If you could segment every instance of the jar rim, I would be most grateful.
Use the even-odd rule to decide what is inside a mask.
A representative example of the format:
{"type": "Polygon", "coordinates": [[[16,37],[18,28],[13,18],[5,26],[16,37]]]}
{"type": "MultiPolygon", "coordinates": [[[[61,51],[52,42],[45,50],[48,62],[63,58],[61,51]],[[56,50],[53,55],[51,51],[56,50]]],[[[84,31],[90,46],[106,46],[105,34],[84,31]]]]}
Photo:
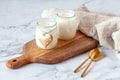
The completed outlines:
{"type": "Polygon", "coordinates": [[[55,28],[56,22],[54,19],[48,18],[44,18],[40,20],[37,22],[38,27],[41,28],[51,28],[53,25],[55,28]]]}
{"type": "Polygon", "coordinates": [[[48,18],[44,18],[42,19],[38,22],[37,23],[37,28],[43,32],[47,32],[47,33],[52,31],[56,29],[57,28],[56,23],[57,22],[53,19],[48,18]],[[41,24],[40,25],[40,23],[41,23],[41,24]]]}
{"type": "Polygon", "coordinates": [[[65,18],[73,18],[75,16],[75,12],[72,10],[62,10],[58,12],[57,15],[58,17],[65,18]]]}

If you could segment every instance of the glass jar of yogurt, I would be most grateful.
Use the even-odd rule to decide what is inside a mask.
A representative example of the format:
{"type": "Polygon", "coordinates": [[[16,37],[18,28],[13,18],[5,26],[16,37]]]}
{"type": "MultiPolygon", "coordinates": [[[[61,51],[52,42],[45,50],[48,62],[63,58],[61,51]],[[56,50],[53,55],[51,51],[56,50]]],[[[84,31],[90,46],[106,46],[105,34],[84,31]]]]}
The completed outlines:
{"type": "Polygon", "coordinates": [[[57,37],[58,39],[57,35],[57,31],[56,22],[54,19],[44,18],[46,19],[41,19],[37,24],[35,35],[36,44],[39,48],[46,49],[51,49],[55,47],[57,43],[57,37]]]}
{"type": "Polygon", "coordinates": [[[58,31],[58,37],[59,39],[68,40],[73,38],[76,34],[77,29],[78,27],[77,18],[74,11],[70,10],[62,10],[58,12],[57,15],[56,19],[58,31]]]}

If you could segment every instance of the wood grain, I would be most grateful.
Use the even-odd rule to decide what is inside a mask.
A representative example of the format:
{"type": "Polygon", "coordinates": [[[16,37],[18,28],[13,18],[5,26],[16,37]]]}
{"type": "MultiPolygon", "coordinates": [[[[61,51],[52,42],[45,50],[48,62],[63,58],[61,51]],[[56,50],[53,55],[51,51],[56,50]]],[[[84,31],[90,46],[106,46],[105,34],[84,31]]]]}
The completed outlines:
{"type": "Polygon", "coordinates": [[[18,68],[30,63],[35,62],[39,63],[52,64],[58,63],[66,60],[78,55],[88,51],[92,49],[97,47],[98,46],[98,42],[95,40],[91,38],[86,36],[80,32],[77,32],[76,36],[73,39],[65,41],[66,40],[61,40],[59,39],[57,44],[55,48],[53,49],[47,50],[38,48],[35,42],[35,40],[30,41],[24,45],[23,50],[23,55],[19,57],[9,60],[6,62],[6,66],[9,68],[14,69],[18,68]]]}

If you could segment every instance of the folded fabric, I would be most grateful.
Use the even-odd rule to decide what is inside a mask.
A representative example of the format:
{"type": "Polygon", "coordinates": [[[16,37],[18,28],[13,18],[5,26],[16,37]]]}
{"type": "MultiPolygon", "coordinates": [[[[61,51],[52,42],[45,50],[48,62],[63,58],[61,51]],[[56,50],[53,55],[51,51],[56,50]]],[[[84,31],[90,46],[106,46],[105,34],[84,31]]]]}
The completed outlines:
{"type": "Polygon", "coordinates": [[[93,27],[96,27],[94,29],[95,33],[92,35],[90,36],[92,36],[97,34],[97,38],[99,41],[101,46],[102,45],[106,47],[114,49],[118,51],[120,51],[120,36],[119,38],[120,34],[120,18],[118,17],[114,17],[110,19],[102,22],[98,24],[97,24],[93,27]]]}
{"type": "MultiPolygon", "coordinates": [[[[112,17],[108,16],[100,15],[96,13],[85,12],[81,11],[76,11],[77,17],[79,20],[80,24],[78,28],[80,31],[89,36],[91,36],[92,34],[92,30],[93,32],[94,25],[106,20],[110,19],[112,17]]],[[[93,36],[93,37],[94,37],[95,36],[93,36]]]]}
{"type": "Polygon", "coordinates": [[[80,24],[78,28],[81,31],[85,34],[94,38],[95,39],[99,41],[100,45],[105,46],[103,47],[111,48],[117,51],[118,52],[120,52],[120,36],[119,38],[120,34],[120,19],[119,15],[118,18],[116,15],[108,13],[95,13],[91,12],[88,10],[86,10],[87,8],[83,11],[86,11],[84,12],[78,9],[76,11],[77,15],[79,18],[80,24]]]}

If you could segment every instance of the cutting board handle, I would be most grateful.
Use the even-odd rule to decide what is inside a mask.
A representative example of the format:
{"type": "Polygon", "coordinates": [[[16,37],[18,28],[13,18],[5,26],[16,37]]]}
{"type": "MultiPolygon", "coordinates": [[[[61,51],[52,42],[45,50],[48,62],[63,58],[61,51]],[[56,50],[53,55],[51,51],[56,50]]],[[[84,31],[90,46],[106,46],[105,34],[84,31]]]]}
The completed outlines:
{"type": "Polygon", "coordinates": [[[15,69],[19,68],[25,65],[30,63],[29,58],[28,57],[23,55],[24,56],[20,56],[18,57],[7,61],[6,65],[8,68],[15,69]]]}

